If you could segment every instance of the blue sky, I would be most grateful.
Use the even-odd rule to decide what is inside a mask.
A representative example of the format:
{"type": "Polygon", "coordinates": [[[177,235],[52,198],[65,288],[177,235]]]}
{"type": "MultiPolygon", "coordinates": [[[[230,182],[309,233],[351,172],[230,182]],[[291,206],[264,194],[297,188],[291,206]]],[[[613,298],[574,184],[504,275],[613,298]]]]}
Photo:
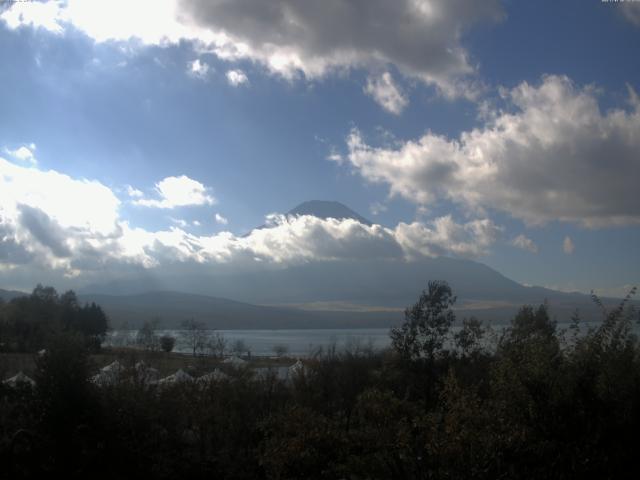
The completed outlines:
{"type": "Polygon", "coordinates": [[[205,2],[196,0],[113,2],[4,2],[0,15],[0,179],[0,278],[6,287],[26,288],[43,278],[73,286],[117,275],[130,268],[157,268],[177,262],[202,268],[247,267],[248,259],[280,265],[358,257],[363,236],[378,256],[390,244],[399,245],[403,262],[421,255],[447,255],[478,259],[518,282],[562,289],[620,294],[640,281],[640,209],[636,192],[640,171],[640,57],[640,2],[604,3],[599,0],[551,2],[402,1],[398,2],[331,0],[319,7],[290,0],[205,2]],[[280,220],[271,237],[240,238],[272,213],[282,213],[309,199],[338,200],[383,227],[374,231],[349,225],[280,220]],[[340,248],[323,253],[326,242],[335,242],[340,248]]]}

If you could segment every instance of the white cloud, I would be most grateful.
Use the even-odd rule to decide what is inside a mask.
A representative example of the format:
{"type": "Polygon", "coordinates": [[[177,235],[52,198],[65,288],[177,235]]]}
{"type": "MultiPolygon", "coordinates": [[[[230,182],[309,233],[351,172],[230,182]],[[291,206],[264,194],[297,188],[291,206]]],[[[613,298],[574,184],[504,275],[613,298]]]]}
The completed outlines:
{"type": "Polygon", "coordinates": [[[99,182],[73,178],[55,171],[46,171],[13,164],[0,158],[0,270],[11,270],[11,275],[43,281],[62,275],[87,282],[115,278],[128,272],[154,268],[209,268],[214,265],[234,270],[246,268],[261,269],[324,261],[390,259],[401,261],[418,257],[439,255],[476,256],[486,253],[501,230],[490,221],[481,219],[458,225],[449,217],[442,217],[430,223],[400,224],[393,229],[377,225],[368,226],[351,219],[321,219],[310,216],[287,217],[280,215],[271,215],[266,219],[271,228],[254,229],[248,236],[238,237],[227,231],[211,235],[195,235],[184,231],[189,223],[181,219],[171,219],[178,225],[166,230],[152,231],[133,226],[121,218],[119,210],[120,202],[111,190],[99,182]]]}
{"type": "Polygon", "coordinates": [[[423,206],[443,197],[460,203],[474,211],[490,208],[504,211],[529,223],[540,223],[552,220],[575,222],[591,227],[640,223],[640,203],[631,201],[637,194],[637,180],[640,176],[640,106],[637,95],[630,89],[630,108],[626,110],[616,109],[604,113],[600,110],[593,87],[578,88],[565,76],[545,76],[539,86],[523,83],[503,95],[513,111],[493,111],[482,127],[463,132],[457,139],[428,132],[417,141],[407,141],[394,148],[368,146],[358,131],[354,130],[347,139],[349,153],[344,157],[363,177],[372,182],[389,184],[390,195],[400,195],[423,206]]]}
{"type": "Polygon", "coordinates": [[[137,0],[133,2],[126,0],[50,0],[43,2],[16,2],[0,16],[11,29],[26,26],[41,27],[58,34],[63,33],[71,25],[89,36],[98,42],[112,41],[125,41],[136,39],[145,44],[164,44],[168,42],[177,42],[182,38],[190,38],[198,32],[179,22],[178,2],[174,0],[137,0]]]}
{"type": "Polygon", "coordinates": [[[429,226],[419,222],[410,224],[400,223],[395,230],[395,236],[398,242],[410,256],[426,256],[431,257],[452,254],[463,257],[477,257],[487,254],[489,248],[502,233],[502,228],[496,225],[489,219],[476,220],[463,224],[457,223],[448,215],[435,219],[429,226]]]}
{"type": "Polygon", "coordinates": [[[640,3],[632,1],[628,1],[614,6],[620,8],[622,13],[627,20],[636,26],[640,27],[640,3]]]}
{"type": "Polygon", "coordinates": [[[118,218],[118,209],[120,202],[110,189],[99,182],[83,179],[77,180],[52,170],[47,171],[19,166],[0,158],[0,207],[4,217],[15,217],[18,204],[45,211],[50,218],[58,223],[64,228],[74,227],[83,229],[106,236],[112,234],[116,228],[116,222],[118,218]]]}
{"type": "Polygon", "coordinates": [[[248,83],[248,79],[245,73],[241,70],[229,70],[226,74],[227,80],[229,84],[235,87],[248,83]]]}
{"type": "Polygon", "coordinates": [[[216,223],[224,225],[227,225],[228,223],[228,219],[218,213],[216,213],[214,218],[215,218],[216,223]]]}
{"type": "Polygon", "coordinates": [[[62,24],[62,10],[58,2],[48,1],[50,2],[13,2],[10,8],[4,10],[0,15],[0,19],[4,21],[10,29],[15,29],[24,26],[28,26],[45,29],[56,34],[60,34],[64,32],[64,28],[62,24]]]}
{"type": "Polygon", "coordinates": [[[171,222],[184,229],[185,228],[188,226],[188,222],[182,219],[170,218],[171,222]]]}
{"type": "Polygon", "coordinates": [[[197,220],[194,220],[192,223],[193,226],[199,227],[201,226],[201,222],[197,220]]]}
{"type": "Polygon", "coordinates": [[[374,203],[370,205],[370,212],[374,215],[378,215],[383,212],[387,211],[388,207],[384,204],[379,202],[374,202],[374,203]]]}
{"type": "Polygon", "coordinates": [[[341,164],[343,161],[343,157],[338,153],[334,151],[332,151],[327,157],[328,160],[334,161],[337,163],[341,164]]]}
{"type": "Polygon", "coordinates": [[[289,79],[303,75],[307,78],[317,78],[336,71],[352,68],[363,68],[375,71],[393,64],[401,73],[435,86],[447,96],[472,94],[473,87],[469,77],[475,73],[474,63],[461,42],[466,29],[480,21],[498,21],[503,15],[499,1],[453,0],[370,0],[365,2],[353,0],[328,0],[321,3],[290,0],[217,0],[135,0],[69,0],[59,5],[57,1],[20,3],[14,4],[0,16],[11,29],[27,24],[61,34],[71,24],[98,42],[136,40],[146,45],[155,44],[177,43],[181,40],[191,41],[199,51],[209,52],[226,61],[249,60],[263,65],[271,72],[289,79]]]}
{"type": "Polygon", "coordinates": [[[88,256],[98,248],[108,249],[121,232],[118,220],[120,202],[110,189],[99,182],[82,179],[75,179],[54,171],[45,171],[13,164],[0,157],[0,266],[14,268],[18,265],[31,268],[35,265],[47,271],[51,269],[59,270],[68,276],[77,273],[72,266],[73,256],[88,256]]]}
{"type": "Polygon", "coordinates": [[[382,75],[374,77],[370,76],[367,80],[367,84],[364,90],[370,96],[383,108],[390,113],[398,115],[402,112],[409,102],[406,96],[394,82],[390,72],[384,72],[382,75]]]}
{"type": "Polygon", "coordinates": [[[154,199],[142,198],[132,202],[137,205],[149,207],[170,209],[178,207],[205,205],[211,205],[216,203],[216,199],[208,193],[208,189],[203,184],[184,175],[177,177],[173,176],[167,177],[156,184],[155,189],[160,198],[154,199]]]}
{"type": "Polygon", "coordinates": [[[33,165],[37,165],[37,161],[35,157],[34,152],[36,149],[36,145],[32,143],[30,144],[21,146],[15,150],[5,149],[6,153],[14,158],[23,162],[27,162],[33,165]]]}
{"type": "Polygon", "coordinates": [[[573,254],[575,248],[574,244],[572,240],[569,236],[565,236],[564,240],[563,241],[563,249],[564,253],[569,255],[573,254]]]}
{"type": "Polygon", "coordinates": [[[126,186],[126,191],[129,196],[133,198],[141,198],[144,196],[143,192],[129,185],[126,186]]]}
{"type": "Polygon", "coordinates": [[[516,247],[521,249],[526,250],[532,253],[538,253],[538,248],[534,241],[527,237],[523,234],[520,234],[512,240],[511,244],[516,247]]]}
{"type": "Polygon", "coordinates": [[[211,69],[210,65],[205,62],[201,62],[200,59],[196,59],[195,61],[189,62],[187,71],[188,75],[201,80],[205,80],[209,74],[211,69]]]}

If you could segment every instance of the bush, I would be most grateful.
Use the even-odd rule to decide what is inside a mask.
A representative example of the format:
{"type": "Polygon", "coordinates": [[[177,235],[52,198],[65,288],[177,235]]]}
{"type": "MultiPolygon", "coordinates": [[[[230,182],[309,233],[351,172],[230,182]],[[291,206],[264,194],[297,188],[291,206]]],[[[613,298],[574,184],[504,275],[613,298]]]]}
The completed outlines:
{"type": "Polygon", "coordinates": [[[160,337],[160,346],[163,351],[167,353],[169,353],[174,349],[176,342],[176,338],[169,335],[164,335],[160,337]]]}

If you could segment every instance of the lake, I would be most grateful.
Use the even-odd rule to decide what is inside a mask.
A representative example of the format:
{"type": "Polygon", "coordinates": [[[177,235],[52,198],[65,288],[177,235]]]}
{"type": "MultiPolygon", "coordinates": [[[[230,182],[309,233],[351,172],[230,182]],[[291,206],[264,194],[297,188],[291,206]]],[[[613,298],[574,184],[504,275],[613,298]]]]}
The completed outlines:
{"type": "MultiPolygon", "coordinates": [[[[211,334],[218,333],[225,337],[229,351],[235,342],[242,341],[253,356],[275,356],[274,347],[283,345],[287,350],[285,355],[293,357],[308,357],[321,348],[326,349],[335,346],[337,351],[359,348],[371,348],[375,350],[380,350],[390,346],[389,328],[370,328],[368,329],[290,329],[268,330],[224,330],[206,331],[211,334]]],[[[109,333],[104,345],[120,346],[134,344],[138,330],[116,330],[109,333]]],[[[178,340],[173,351],[183,353],[192,353],[185,337],[185,330],[156,330],[156,336],[169,335],[174,337],[178,340]]],[[[493,333],[487,333],[484,341],[488,344],[494,343],[501,330],[507,325],[493,325],[493,333]]],[[[596,327],[600,322],[583,322],[581,326],[583,335],[589,327],[596,327]]],[[[562,322],[557,325],[558,332],[569,329],[570,324],[562,322]]],[[[634,333],[640,333],[640,327],[634,323],[634,333]]],[[[451,328],[452,333],[456,332],[460,327],[456,325],[451,328]]]]}
{"type": "MultiPolygon", "coordinates": [[[[242,340],[254,356],[274,356],[274,347],[281,345],[287,347],[287,356],[300,357],[305,357],[310,355],[319,348],[328,348],[335,345],[337,350],[359,347],[371,347],[376,350],[382,349],[390,345],[389,328],[374,328],[370,329],[307,329],[273,330],[218,330],[214,331],[222,335],[230,348],[238,340],[242,340]]],[[[104,344],[114,346],[132,344],[135,340],[138,330],[117,330],[110,333],[104,344]]],[[[177,341],[174,351],[186,353],[191,353],[190,349],[181,330],[156,330],[157,336],[168,335],[175,337],[177,341]]]]}

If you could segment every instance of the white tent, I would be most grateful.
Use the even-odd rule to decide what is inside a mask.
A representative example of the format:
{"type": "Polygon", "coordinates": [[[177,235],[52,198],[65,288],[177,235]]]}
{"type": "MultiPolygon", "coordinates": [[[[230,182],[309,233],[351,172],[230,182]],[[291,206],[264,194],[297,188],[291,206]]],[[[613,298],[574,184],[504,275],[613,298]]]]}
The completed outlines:
{"type": "Polygon", "coordinates": [[[218,369],[213,370],[215,371],[204,374],[196,380],[198,384],[202,385],[206,385],[218,381],[223,380],[229,377],[224,373],[218,369]]]}
{"type": "Polygon", "coordinates": [[[140,361],[135,366],[136,378],[140,381],[151,384],[157,382],[160,378],[160,374],[159,370],[149,366],[144,362],[140,361]]]}
{"type": "Polygon", "coordinates": [[[306,372],[306,368],[302,362],[302,361],[298,359],[294,364],[289,367],[289,375],[292,376],[298,375],[302,375],[306,372]]]}
{"type": "Polygon", "coordinates": [[[116,384],[120,380],[120,376],[124,373],[125,367],[117,360],[108,365],[102,368],[98,374],[94,375],[90,380],[97,385],[102,386],[107,386],[116,384]]]}
{"type": "Polygon", "coordinates": [[[115,361],[108,365],[102,368],[101,371],[107,373],[119,374],[123,372],[126,368],[117,360],[115,360],[115,361]]]}
{"type": "Polygon", "coordinates": [[[239,357],[234,355],[224,360],[223,363],[228,364],[230,364],[236,367],[242,366],[246,364],[247,362],[239,357]]]}
{"type": "Polygon", "coordinates": [[[13,388],[17,387],[21,385],[28,385],[34,388],[35,384],[35,381],[29,377],[21,371],[13,377],[6,379],[3,383],[13,388]]]}
{"type": "Polygon", "coordinates": [[[193,377],[188,374],[181,369],[175,372],[175,373],[164,378],[158,381],[158,385],[169,385],[173,384],[191,382],[193,381],[193,377]]]}

